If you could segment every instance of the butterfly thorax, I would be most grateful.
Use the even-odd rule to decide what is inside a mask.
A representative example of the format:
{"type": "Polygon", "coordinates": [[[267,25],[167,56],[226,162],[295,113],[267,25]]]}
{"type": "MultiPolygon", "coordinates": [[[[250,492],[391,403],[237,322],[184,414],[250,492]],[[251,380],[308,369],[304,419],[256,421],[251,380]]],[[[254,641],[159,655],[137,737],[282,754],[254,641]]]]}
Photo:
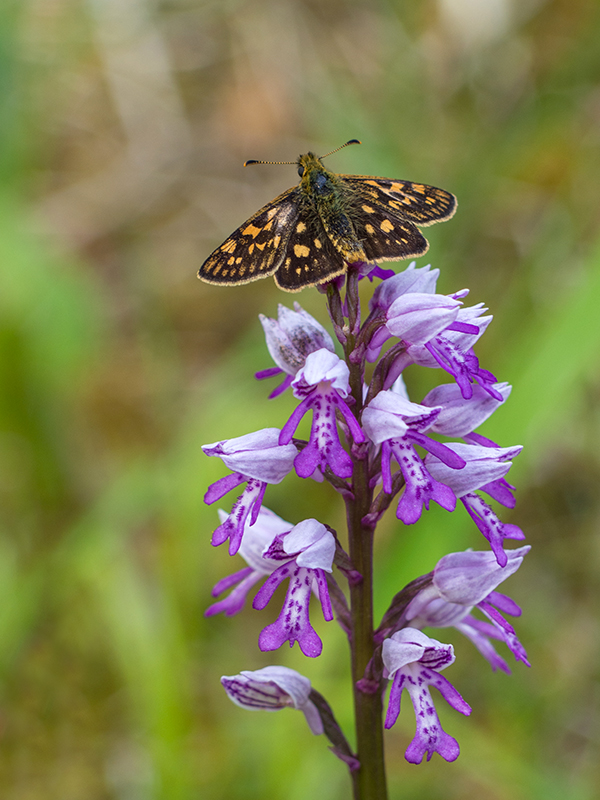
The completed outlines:
{"type": "Polygon", "coordinates": [[[301,179],[299,188],[303,215],[315,229],[316,234],[322,229],[335,249],[349,263],[367,260],[361,243],[358,238],[349,214],[350,210],[342,182],[336,174],[327,170],[317,156],[310,152],[298,158],[298,171],[301,179]]]}

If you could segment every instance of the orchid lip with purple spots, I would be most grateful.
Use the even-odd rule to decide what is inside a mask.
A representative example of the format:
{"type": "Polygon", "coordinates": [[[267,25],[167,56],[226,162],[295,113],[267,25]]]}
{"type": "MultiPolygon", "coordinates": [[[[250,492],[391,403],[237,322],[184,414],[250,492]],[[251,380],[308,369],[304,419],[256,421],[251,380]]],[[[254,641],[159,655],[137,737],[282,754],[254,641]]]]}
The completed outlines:
{"type": "Polygon", "coordinates": [[[391,728],[399,716],[401,693],[406,688],[413,704],[417,726],[415,735],[405,754],[405,758],[411,763],[420,764],[425,754],[429,761],[435,751],[447,761],[455,761],[460,751],[457,741],[442,729],[429,690],[430,685],[436,687],[451,707],[465,715],[471,714],[471,708],[445,677],[439,675],[439,671],[452,664],[455,659],[452,645],[445,645],[414,628],[404,628],[383,641],[382,658],[389,677],[392,681],[385,723],[386,728],[391,728]]]}
{"type": "Polygon", "coordinates": [[[329,466],[335,475],[341,478],[348,478],[352,475],[353,467],[350,455],[345,451],[340,442],[335,411],[339,410],[355,442],[365,441],[364,434],[344,399],[349,393],[348,377],[349,373],[347,365],[336,355],[323,348],[309,355],[303,368],[299,370],[292,384],[295,396],[303,399],[281,431],[279,442],[283,445],[289,443],[302,417],[311,409],[313,416],[310,438],[307,446],[295,457],[294,466],[298,475],[303,478],[309,478],[318,467],[323,471],[329,466]]]}
{"type": "Polygon", "coordinates": [[[289,533],[277,536],[264,553],[265,557],[285,562],[273,571],[254,598],[253,607],[260,610],[266,607],[280,583],[289,577],[289,586],[281,612],[277,620],[262,630],[259,639],[259,648],[264,651],[276,650],[287,640],[291,647],[297,641],[304,655],[316,658],[322,651],[322,641],[309,622],[309,608],[311,593],[314,589],[321,604],[325,621],[332,621],[333,615],[325,574],[332,571],[333,559],[335,552],[335,539],[329,530],[315,519],[306,519],[294,526],[289,533]]]}

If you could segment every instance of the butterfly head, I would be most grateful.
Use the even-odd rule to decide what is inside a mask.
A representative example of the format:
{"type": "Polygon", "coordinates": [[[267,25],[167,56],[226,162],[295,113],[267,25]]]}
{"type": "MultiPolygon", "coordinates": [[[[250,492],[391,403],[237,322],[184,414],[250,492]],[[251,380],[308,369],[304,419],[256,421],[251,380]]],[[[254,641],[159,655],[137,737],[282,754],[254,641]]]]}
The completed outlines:
{"type": "Polygon", "coordinates": [[[297,161],[298,171],[299,176],[302,180],[303,183],[310,181],[310,174],[316,171],[324,171],[325,169],[320,159],[314,153],[310,152],[306,154],[300,155],[297,161]]]}

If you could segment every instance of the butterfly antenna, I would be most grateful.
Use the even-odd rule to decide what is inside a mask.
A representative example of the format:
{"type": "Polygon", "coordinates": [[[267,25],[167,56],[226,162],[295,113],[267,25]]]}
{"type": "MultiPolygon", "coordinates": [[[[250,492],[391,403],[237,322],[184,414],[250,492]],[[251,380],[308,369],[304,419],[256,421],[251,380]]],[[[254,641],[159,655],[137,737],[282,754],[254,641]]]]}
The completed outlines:
{"type": "Polygon", "coordinates": [[[329,156],[350,145],[355,144],[359,144],[363,143],[360,140],[356,139],[351,139],[341,146],[335,149],[329,153],[324,155],[319,158],[322,159],[329,156]]]}
{"type": "Polygon", "coordinates": [[[288,162],[280,161],[274,162],[272,161],[254,160],[251,159],[244,162],[244,167],[254,164],[287,164],[292,165],[297,162],[288,162]]]}

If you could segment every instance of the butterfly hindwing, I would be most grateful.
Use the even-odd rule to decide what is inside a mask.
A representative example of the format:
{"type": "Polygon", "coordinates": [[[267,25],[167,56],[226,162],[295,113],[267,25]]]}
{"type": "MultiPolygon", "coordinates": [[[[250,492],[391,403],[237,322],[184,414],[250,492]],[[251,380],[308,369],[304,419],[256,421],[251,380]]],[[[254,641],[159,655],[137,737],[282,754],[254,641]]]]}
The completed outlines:
{"type": "Polygon", "coordinates": [[[368,260],[373,261],[402,260],[407,258],[424,254],[428,248],[428,243],[413,223],[398,216],[384,210],[377,204],[369,205],[365,203],[363,207],[363,212],[354,222],[357,235],[361,241],[368,260]]]}
{"type": "Polygon", "coordinates": [[[226,241],[213,252],[199,269],[198,276],[206,282],[216,284],[243,284],[272,275],[277,271],[284,258],[288,239],[292,233],[299,213],[298,188],[293,187],[262,208],[228,237],[226,241]]]}
{"type": "Polygon", "coordinates": [[[345,272],[347,266],[341,254],[335,249],[320,222],[314,215],[306,216],[301,212],[288,239],[284,257],[274,276],[275,282],[281,289],[292,292],[321,283],[345,272]]]}
{"type": "Polygon", "coordinates": [[[445,190],[431,186],[407,181],[359,175],[341,175],[339,176],[355,198],[355,202],[359,199],[368,205],[375,203],[388,210],[392,215],[396,214],[419,226],[426,226],[449,219],[454,215],[457,205],[456,197],[445,190]]]}

